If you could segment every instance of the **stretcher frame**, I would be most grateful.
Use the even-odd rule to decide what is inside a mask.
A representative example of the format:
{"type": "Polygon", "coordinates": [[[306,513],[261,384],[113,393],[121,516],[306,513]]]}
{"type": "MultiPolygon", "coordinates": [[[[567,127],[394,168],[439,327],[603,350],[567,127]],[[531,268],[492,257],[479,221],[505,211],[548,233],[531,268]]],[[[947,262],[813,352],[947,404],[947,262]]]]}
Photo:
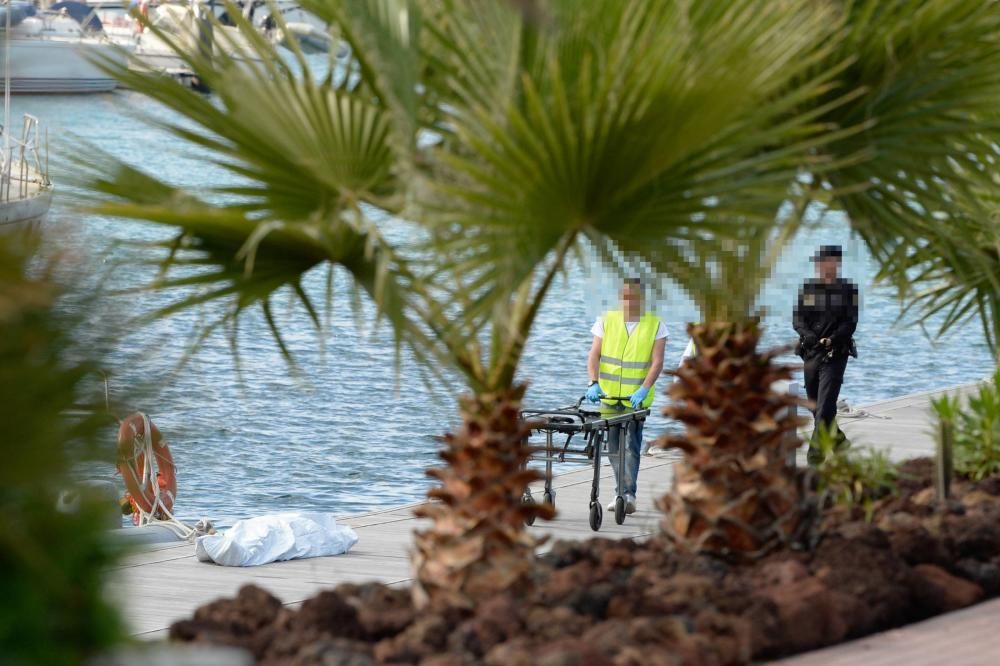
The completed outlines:
{"type": "MultiPolygon", "coordinates": [[[[623,479],[630,431],[643,423],[650,412],[648,408],[632,409],[628,397],[604,398],[601,404],[584,404],[585,397],[581,397],[575,405],[556,409],[521,409],[520,419],[531,426],[531,434],[542,433],[545,437],[544,446],[537,447],[531,457],[532,461],[545,463],[543,501],[555,507],[555,494],[552,488],[553,468],[554,463],[577,462],[592,463],[593,477],[588,508],[590,528],[594,531],[599,531],[603,520],[603,510],[600,500],[600,486],[602,457],[607,456],[614,469],[616,479],[623,479]],[[612,433],[618,434],[618,454],[611,454],[608,449],[612,433]],[[581,447],[572,447],[573,438],[581,434],[581,447]],[[565,435],[565,441],[559,447],[556,435],[565,435]]],[[[615,496],[615,523],[622,525],[626,517],[625,499],[620,493],[615,496]]],[[[529,487],[521,500],[525,503],[532,503],[536,501],[529,487]]],[[[527,522],[533,524],[533,518],[527,522]]]]}

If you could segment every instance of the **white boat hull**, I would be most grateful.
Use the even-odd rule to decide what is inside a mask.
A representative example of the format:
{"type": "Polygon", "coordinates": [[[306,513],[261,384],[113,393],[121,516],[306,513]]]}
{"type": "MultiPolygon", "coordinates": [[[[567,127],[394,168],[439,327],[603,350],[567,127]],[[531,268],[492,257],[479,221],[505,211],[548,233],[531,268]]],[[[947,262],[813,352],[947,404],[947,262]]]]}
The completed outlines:
{"type": "MultiPolygon", "coordinates": [[[[11,92],[15,94],[98,93],[112,91],[116,86],[116,80],[103,72],[89,61],[88,57],[98,56],[116,59],[124,57],[109,43],[46,39],[15,38],[10,40],[11,74],[11,92]]],[[[2,57],[0,57],[0,70],[2,70],[2,57]]]]}
{"type": "Polygon", "coordinates": [[[0,225],[22,222],[28,222],[40,219],[46,215],[50,207],[52,198],[52,187],[37,191],[25,198],[15,199],[10,201],[0,202],[0,225]]]}

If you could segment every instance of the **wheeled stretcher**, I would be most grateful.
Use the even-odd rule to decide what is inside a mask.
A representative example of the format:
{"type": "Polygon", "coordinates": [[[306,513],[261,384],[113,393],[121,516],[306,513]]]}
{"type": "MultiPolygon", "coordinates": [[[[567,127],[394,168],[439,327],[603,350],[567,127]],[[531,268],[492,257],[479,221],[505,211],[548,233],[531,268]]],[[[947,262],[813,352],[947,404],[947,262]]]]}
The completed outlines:
{"type": "MultiPolygon", "coordinates": [[[[521,419],[531,425],[531,434],[544,434],[544,443],[538,446],[531,460],[545,462],[545,476],[543,501],[555,506],[555,494],[552,488],[553,464],[567,462],[592,463],[593,479],[589,502],[589,520],[592,531],[600,530],[604,513],[600,500],[600,487],[602,458],[607,457],[614,468],[616,479],[624,478],[628,436],[631,430],[639,426],[650,413],[650,409],[632,409],[627,397],[603,399],[612,403],[587,404],[582,397],[574,406],[549,410],[525,409],[520,412],[521,419]],[[614,438],[618,442],[617,453],[609,453],[609,442],[614,438]]],[[[615,498],[615,522],[620,525],[625,521],[625,498],[619,493],[615,498]]],[[[529,487],[521,500],[527,504],[536,501],[529,487]]]]}

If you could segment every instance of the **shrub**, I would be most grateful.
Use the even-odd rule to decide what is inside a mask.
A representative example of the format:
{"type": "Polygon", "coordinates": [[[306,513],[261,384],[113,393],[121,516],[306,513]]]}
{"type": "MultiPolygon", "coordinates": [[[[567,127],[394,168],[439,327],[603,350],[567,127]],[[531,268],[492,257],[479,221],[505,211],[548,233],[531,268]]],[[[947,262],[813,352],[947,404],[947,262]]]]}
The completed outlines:
{"type": "Polygon", "coordinates": [[[843,506],[849,509],[860,508],[864,510],[866,521],[871,519],[876,501],[895,492],[897,487],[898,470],[886,451],[871,448],[853,449],[840,447],[835,433],[820,427],[817,444],[824,457],[816,468],[819,480],[818,489],[821,495],[834,505],[843,506]]]}
{"type": "Polygon", "coordinates": [[[947,396],[931,401],[938,420],[938,433],[942,424],[951,423],[953,436],[953,463],[955,472],[975,480],[980,480],[989,476],[1000,473],[1000,370],[996,370],[991,381],[981,383],[977,393],[970,395],[964,408],[958,396],[947,396]]]}
{"type": "Polygon", "coordinates": [[[22,238],[7,232],[0,234],[0,423],[4,424],[0,436],[0,580],[0,659],[4,665],[76,664],[118,642],[124,634],[118,613],[105,598],[105,575],[118,556],[106,538],[98,517],[100,510],[97,500],[82,495],[78,511],[57,512],[57,496],[70,485],[72,465],[81,460],[95,460],[100,421],[96,416],[70,419],[63,415],[81,400],[82,388],[94,370],[90,363],[70,360],[71,356],[81,357],[78,343],[84,332],[56,310],[57,288],[32,258],[36,276],[26,274],[35,243],[21,243],[22,238]]]}

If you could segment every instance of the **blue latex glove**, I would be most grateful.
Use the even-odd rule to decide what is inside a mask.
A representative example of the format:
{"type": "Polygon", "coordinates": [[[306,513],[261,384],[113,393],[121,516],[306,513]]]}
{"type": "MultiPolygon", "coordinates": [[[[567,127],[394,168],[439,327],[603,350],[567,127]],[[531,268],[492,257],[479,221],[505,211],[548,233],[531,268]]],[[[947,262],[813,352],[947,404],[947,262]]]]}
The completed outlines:
{"type": "Polygon", "coordinates": [[[601,389],[599,384],[595,383],[589,387],[586,393],[586,397],[589,401],[594,403],[598,402],[603,395],[604,395],[601,389]]]}
{"type": "Polygon", "coordinates": [[[633,409],[639,409],[649,394],[649,389],[645,387],[641,387],[631,395],[630,402],[633,409]]]}

